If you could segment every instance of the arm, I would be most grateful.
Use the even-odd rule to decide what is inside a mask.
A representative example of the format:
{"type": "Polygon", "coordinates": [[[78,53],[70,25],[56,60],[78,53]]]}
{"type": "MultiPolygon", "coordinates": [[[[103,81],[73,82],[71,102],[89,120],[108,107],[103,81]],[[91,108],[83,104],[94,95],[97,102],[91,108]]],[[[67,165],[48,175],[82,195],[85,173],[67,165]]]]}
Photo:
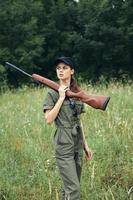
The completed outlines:
{"type": "Polygon", "coordinates": [[[52,109],[46,111],[45,114],[45,118],[47,123],[50,124],[54,121],[57,116],[59,112],[63,102],[65,98],[65,93],[68,88],[65,87],[67,86],[61,86],[58,91],[59,91],[59,98],[55,105],[52,109]]]}
{"type": "Polygon", "coordinates": [[[58,114],[64,100],[63,98],[59,97],[59,98],[54,107],[52,108],[54,109],[48,110],[47,110],[45,114],[45,118],[47,123],[50,124],[54,121],[58,114]]]}
{"type": "Polygon", "coordinates": [[[83,124],[82,119],[81,122],[82,133],[83,139],[83,143],[84,147],[83,145],[86,156],[86,158],[87,160],[91,160],[92,158],[92,153],[88,146],[85,136],[83,124]]]}

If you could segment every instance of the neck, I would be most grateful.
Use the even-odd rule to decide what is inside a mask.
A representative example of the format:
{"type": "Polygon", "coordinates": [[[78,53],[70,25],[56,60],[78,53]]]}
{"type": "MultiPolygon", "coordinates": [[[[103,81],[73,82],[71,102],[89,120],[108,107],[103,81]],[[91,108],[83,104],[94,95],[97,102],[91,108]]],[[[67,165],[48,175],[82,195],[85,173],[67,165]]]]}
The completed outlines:
{"type": "Polygon", "coordinates": [[[65,80],[60,80],[60,85],[63,85],[67,87],[71,87],[70,86],[71,79],[63,79],[65,80]]]}

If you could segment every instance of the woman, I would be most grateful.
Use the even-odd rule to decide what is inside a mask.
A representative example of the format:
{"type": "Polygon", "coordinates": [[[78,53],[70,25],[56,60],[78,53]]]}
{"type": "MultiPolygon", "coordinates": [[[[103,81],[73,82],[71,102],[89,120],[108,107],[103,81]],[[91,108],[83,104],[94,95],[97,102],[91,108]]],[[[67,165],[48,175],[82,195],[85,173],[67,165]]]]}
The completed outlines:
{"type": "Polygon", "coordinates": [[[74,65],[72,59],[68,57],[59,57],[55,62],[56,71],[60,86],[58,92],[54,90],[50,89],[45,99],[44,106],[45,118],[47,123],[50,124],[54,121],[57,128],[54,137],[54,141],[55,155],[57,163],[63,183],[63,187],[62,198],[64,200],[80,200],[80,180],[82,164],[83,152],[84,147],[87,155],[88,155],[88,159],[91,159],[92,155],[85,140],[82,124],[80,121],[80,114],[84,112],[84,105],[79,99],[69,98],[65,95],[67,90],[72,90],[73,92],[77,92],[80,90],[76,82],[73,78],[74,72],[74,65]]]}

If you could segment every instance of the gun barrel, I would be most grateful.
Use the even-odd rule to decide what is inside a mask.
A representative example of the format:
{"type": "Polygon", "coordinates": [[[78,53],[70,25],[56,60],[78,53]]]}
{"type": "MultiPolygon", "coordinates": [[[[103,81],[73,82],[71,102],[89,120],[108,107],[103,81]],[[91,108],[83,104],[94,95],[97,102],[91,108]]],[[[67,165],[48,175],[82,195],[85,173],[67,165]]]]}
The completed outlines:
{"type": "Polygon", "coordinates": [[[23,70],[8,62],[6,62],[6,66],[7,65],[13,68],[14,68],[19,71],[28,76],[31,78],[32,78],[32,76],[23,70]]]}

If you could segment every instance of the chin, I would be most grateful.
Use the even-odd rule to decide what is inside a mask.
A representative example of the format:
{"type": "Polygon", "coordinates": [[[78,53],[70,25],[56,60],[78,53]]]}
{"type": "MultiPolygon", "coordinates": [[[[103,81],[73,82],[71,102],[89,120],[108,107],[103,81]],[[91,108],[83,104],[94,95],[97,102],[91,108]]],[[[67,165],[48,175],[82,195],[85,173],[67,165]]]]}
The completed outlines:
{"type": "Polygon", "coordinates": [[[69,78],[63,78],[65,77],[61,78],[60,80],[65,81],[69,80],[69,78]]]}
{"type": "Polygon", "coordinates": [[[63,77],[59,77],[60,80],[65,80],[67,78],[63,77]]]}

